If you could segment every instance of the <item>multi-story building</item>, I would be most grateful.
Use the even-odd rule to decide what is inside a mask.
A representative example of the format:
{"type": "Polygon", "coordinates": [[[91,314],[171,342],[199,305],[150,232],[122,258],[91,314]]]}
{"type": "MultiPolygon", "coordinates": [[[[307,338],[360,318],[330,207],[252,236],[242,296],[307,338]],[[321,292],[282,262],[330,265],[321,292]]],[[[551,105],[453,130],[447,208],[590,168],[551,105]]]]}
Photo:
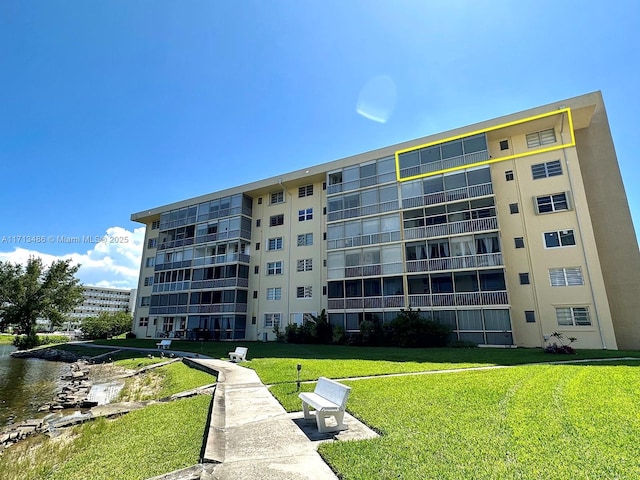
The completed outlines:
{"type": "Polygon", "coordinates": [[[82,321],[86,318],[91,317],[95,317],[104,312],[112,313],[123,312],[134,314],[136,302],[136,289],[120,289],[91,286],[83,286],[83,293],[84,299],[82,304],[77,307],[68,315],[69,321],[67,326],[72,329],[81,328],[82,321]]]}
{"type": "Polygon", "coordinates": [[[472,125],[133,214],[131,219],[147,226],[134,328],[139,337],[167,335],[197,338],[264,340],[274,339],[273,327],[301,322],[325,308],[331,324],[355,332],[363,319],[391,320],[404,307],[419,308],[424,316],[449,325],[457,338],[485,345],[539,347],[555,331],[577,338],[579,348],[640,348],[640,256],[601,94],[597,92],[472,125]]]}

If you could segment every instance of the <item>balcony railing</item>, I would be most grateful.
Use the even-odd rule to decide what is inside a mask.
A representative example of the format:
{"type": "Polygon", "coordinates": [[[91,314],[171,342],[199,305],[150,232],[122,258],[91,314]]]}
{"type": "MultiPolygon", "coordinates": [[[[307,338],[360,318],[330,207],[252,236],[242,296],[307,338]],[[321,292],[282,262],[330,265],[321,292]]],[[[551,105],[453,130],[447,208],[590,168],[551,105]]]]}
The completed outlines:
{"type": "Polygon", "coordinates": [[[373,234],[350,237],[327,241],[327,247],[328,250],[361,246],[394,242],[400,240],[400,231],[394,231],[392,232],[385,232],[373,234]]]}
{"type": "Polygon", "coordinates": [[[404,209],[414,208],[422,206],[442,203],[469,198],[485,196],[493,194],[493,188],[491,182],[486,184],[474,185],[446,191],[432,193],[414,197],[407,198],[402,200],[402,205],[404,209]]]}
{"type": "Polygon", "coordinates": [[[240,278],[227,278],[223,279],[219,279],[196,281],[191,281],[191,290],[204,289],[220,288],[229,287],[248,287],[248,279],[240,278]]]}
{"type": "Polygon", "coordinates": [[[418,272],[452,270],[471,268],[499,266],[504,265],[503,258],[501,253],[494,253],[490,254],[472,255],[466,256],[428,259],[406,261],[407,271],[411,273],[418,272]]]}
{"type": "Polygon", "coordinates": [[[409,295],[409,302],[412,307],[464,306],[499,305],[507,305],[509,304],[507,291],[493,291],[489,292],[446,293],[442,294],[431,294],[409,295]]]}
{"type": "Polygon", "coordinates": [[[328,304],[328,308],[331,310],[355,310],[387,308],[404,308],[404,295],[388,295],[386,296],[368,296],[363,298],[357,297],[355,298],[329,299],[328,304]]]}
{"type": "Polygon", "coordinates": [[[465,233],[470,233],[497,230],[498,226],[497,217],[489,217],[487,218],[475,219],[449,223],[405,229],[404,232],[405,240],[439,237],[465,233]]]}
{"type": "Polygon", "coordinates": [[[193,265],[196,266],[209,265],[227,263],[236,263],[234,262],[249,263],[250,261],[250,256],[245,254],[237,254],[233,253],[235,254],[230,254],[195,258],[193,261],[193,265]]]}
{"type": "Polygon", "coordinates": [[[326,221],[331,222],[351,218],[384,213],[400,209],[398,200],[394,200],[392,201],[384,202],[372,205],[360,206],[328,212],[326,221]]]}

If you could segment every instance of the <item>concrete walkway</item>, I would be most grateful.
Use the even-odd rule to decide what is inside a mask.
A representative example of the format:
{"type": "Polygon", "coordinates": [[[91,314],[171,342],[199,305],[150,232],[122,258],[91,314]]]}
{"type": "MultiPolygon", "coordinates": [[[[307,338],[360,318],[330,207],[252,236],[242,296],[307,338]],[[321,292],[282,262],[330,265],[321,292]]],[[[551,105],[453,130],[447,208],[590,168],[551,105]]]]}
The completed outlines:
{"type": "Polygon", "coordinates": [[[213,478],[221,480],[242,479],[323,480],[337,480],[336,476],[315,450],[314,445],[262,383],[254,371],[226,361],[194,358],[184,360],[197,368],[208,370],[219,377],[213,400],[209,431],[202,462],[220,462],[212,472],[213,478]]]}

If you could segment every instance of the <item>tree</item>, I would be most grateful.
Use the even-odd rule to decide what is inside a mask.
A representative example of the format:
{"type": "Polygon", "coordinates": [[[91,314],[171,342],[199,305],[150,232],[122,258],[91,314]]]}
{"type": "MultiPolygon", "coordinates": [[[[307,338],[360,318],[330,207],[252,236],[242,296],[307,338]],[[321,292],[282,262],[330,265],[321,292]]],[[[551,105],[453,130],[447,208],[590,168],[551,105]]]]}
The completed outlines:
{"type": "Polygon", "coordinates": [[[36,319],[40,317],[50,319],[52,326],[61,325],[65,319],[65,314],[69,312],[83,301],[83,289],[75,275],[80,265],[72,266],[70,260],[61,260],[53,262],[47,269],[40,258],[30,257],[26,266],[6,262],[0,262],[0,328],[4,328],[9,325],[14,325],[29,337],[35,337],[36,319]]]}
{"type": "Polygon", "coordinates": [[[90,339],[106,338],[112,336],[116,336],[131,330],[132,324],[132,319],[131,315],[125,312],[117,312],[113,313],[103,312],[96,317],[90,317],[83,320],[81,328],[84,336],[90,339]]]}

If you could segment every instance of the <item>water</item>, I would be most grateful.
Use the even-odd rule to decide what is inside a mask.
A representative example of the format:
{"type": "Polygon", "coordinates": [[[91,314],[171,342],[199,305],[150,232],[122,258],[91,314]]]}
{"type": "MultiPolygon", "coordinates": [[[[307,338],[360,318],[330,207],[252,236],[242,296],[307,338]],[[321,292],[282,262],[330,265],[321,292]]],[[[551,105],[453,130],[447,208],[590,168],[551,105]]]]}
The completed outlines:
{"type": "Polygon", "coordinates": [[[42,417],[44,413],[38,413],[38,408],[43,404],[52,401],[61,384],[60,375],[69,368],[68,364],[36,359],[25,359],[13,358],[9,354],[16,349],[11,345],[0,345],[0,430],[7,425],[26,419],[42,417]]]}

